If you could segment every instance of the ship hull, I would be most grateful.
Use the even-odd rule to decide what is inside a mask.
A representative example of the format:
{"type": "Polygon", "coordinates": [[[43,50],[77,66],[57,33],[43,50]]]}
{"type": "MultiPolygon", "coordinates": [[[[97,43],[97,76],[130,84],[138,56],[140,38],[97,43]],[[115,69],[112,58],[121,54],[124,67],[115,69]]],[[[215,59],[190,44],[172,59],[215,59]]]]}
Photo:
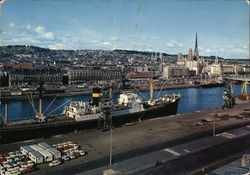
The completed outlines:
{"type": "MultiPolygon", "coordinates": [[[[4,129],[5,128],[0,128],[0,144],[15,142],[25,140],[37,138],[45,138],[50,137],[54,135],[60,134],[64,134],[75,131],[77,135],[77,130],[91,129],[95,129],[99,126],[103,125],[103,122],[98,119],[93,120],[81,121],[76,122],[76,121],[69,120],[63,123],[64,122],[57,123],[55,122],[40,124],[36,128],[35,126],[31,127],[8,128],[4,129]]],[[[176,114],[178,106],[179,100],[178,98],[175,102],[156,106],[148,108],[145,111],[128,114],[117,116],[112,116],[112,120],[114,127],[118,127],[126,123],[134,122],[140,120],[144,120],[152,118],[167,116],[176,114]]]]}
{"type": "Polygon", "coordinates": [[[221,87],[225,86],[225,83],[212,83],[208,84],[204,84],[200,85],[200,87],[205,88],[210,88],[217,87],[221,87]]]}

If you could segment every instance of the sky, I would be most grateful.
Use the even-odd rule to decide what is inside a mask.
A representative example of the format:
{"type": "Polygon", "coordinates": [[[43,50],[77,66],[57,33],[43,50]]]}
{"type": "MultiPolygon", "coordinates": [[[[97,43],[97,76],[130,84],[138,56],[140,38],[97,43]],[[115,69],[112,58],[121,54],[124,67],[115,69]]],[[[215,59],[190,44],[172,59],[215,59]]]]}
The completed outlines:
{"type": "Polygon", "coordinates": [[[208,56],[213,55],[220,56],[226,58],[236,58],[249,59],[249,2],[246,0],[5,0],[0,2],[0,45],[31,45],[53,49],[103,49],[107,50],[120,49],[128,49],[169,53],[174,54],[180,53],[187,54],[190,48],[194,49],[195,43],[195,34],[198,33],[198,43],[200,55],[208,56]]]}

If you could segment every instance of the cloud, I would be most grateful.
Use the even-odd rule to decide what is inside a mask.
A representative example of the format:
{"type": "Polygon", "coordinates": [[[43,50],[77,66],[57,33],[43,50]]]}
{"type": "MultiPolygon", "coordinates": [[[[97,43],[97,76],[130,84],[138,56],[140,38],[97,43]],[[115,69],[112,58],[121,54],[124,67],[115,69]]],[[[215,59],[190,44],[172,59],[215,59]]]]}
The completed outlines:
{"type": "Polygon", "coordinates": [[[35,28],[35,32],[39,33],[40,34],[46,33],[45,32],[45,28],[41,26],[39,26],[35,28]]]}
{"type": "Polygon", "coordinates": [[[213,48],[213,46],[211,46],[205,50],[206,54],[222,56],[226,58],[229,57],[236,57],[247,58],[249,54],[249,47],[248,47],[244,45],[240,46],[229,46],[213,48]]]}
{"type": "Polygon", "coordinates": [[[40,37],[41,35],[41,37],[46,39],[53,40],[54,38],[54,34],[51,32],[45,32],[45,28],[41,26],[39,26],[35,28],[35,32],[39,34],[40,37]]]}
{"type": "Polygon", "coordinates": [[[24,37],[13,38],[12,37],[11,42],[16,43],[21,43],[19,44],[25,43],[34,44],[38,44],[41,42],[31,37],[27,36],[22,36],[24,37]]]}
{"type": "Polygon", "coordinates": [[[10,28],[11,27],[15,27],[15,24],[13,23],[9,23],[10,28]]]}
{"type": "Polygon", "coordinates": [[[62,49],[65,47],[63,43],[58,43],[54,44],[48,45],[48,48],[51,49],[55,50],[62,49]]]}
{"type": "Polygon", "coordinates": [[[157,38],[158,37],[148,35],[148,34],[145,35],[140,38],[147,40],[156,40],[157,38]]]}
{"type": "Polygon", "coordinates": [[[102,45],[105,46],[112,46],[111,42],[103,42],[102,45]]]}
{"type": "Polygon", "coordinates": [[[54,34],[51,32],[46,32],[48,33],[44,33],[43,36],[48,39],[51,40],[55,39],[54,38],[54,34]]]}
{"type": "Polygon", "coordinates": [[[93,44],[98,43],[98,41],[93,39],[93,40],[90,41],[90,43],[95,43],[93,44]]]}
{"type": "Polygon", "coordinates": [[[31,29],[31,25],[29,24],[24,27],[29,30],[31,29]]]}
{"type": "Polygon", "coordinates": [[[173,40],[171,40],[165,44],[167,47],[172,48],[178,48],[183,47],[183,44],[172,39],[173,40]]]}
{"type": "Polygon", "coordinates": [[[113,38],[112,36],[110,40],[115,41],[117,41],[119,38],[115,36],[113,36],[113,38]]]}

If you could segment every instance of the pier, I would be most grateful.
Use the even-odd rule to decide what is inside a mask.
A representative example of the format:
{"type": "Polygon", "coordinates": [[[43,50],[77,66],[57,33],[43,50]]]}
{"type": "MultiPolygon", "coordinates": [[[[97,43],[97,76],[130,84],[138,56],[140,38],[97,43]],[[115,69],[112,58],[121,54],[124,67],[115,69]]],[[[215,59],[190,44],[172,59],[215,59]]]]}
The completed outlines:
{"type": "MultiPolygon", "coordinates": [[[[250,102],[243,104],[239,104],[230,109],[225,109],[217,108],[178,115],[174,115],[161,118],[157,118],[128,124],[118,128],[114,128],[112,138],[112,153],[113,151],[112,163],[115,165],[120,162],[120,164],[127,160],[138,160],[138,167],[128,170],[130,173],[134,173],[152,169],[152,162],[145,163],[139,161],[141,156],[146,156],[151,154],[162,155],[157,152],[167,149],[163,152],[171,156],[171,159],[183,156],[183,149],[189,144],[189,150],[199,151],[199,147],[198,140],[203,140],[200,146],[206,150],[211,146],[212,148],[219,144],[222,150],[224,142],[228,149],[232,145],[228,141],[236,138],[238,133],[242,132],[241,128],[250,125],[250,102]],[[212,133],[222,136],[215,139],[212,133]],[[180,153],[178,148],[183,148],[180,153]],[[201,122],[200,126],[195,124],[201,122]],[[203,145],[207,145],[206,149],[203,145]],[[215,119],[213,123],[211,120],[215,119]]],[[[20,146],[37,143],[43,141],[52,144],[70,140],[81,145],[82,148],[89,153],[86,157],[80,158],[51,169],[47,169],[45,165],[39,166],[40,171],[31,174],[46,174],[50,173],[57,174],[75,174],[80,173],[84,174],[88,172],[99,172],[100,168],[103,170],[111,169],[113,165],[109,168],[110,140],[110,131],[103,132],[100,130],[83,130],[63,135],[59,135],[48,138],[44,138],[9,144],[0,145],[0,153],[2,153],[14,150],[18,150],[20,146]]],[[[236,143],[236,150],[240,151],[246,148],[236,143]]],[[[204,165],[197,165],[197,162],[193,162],[190,167],[196,168],[204,165]]],[[[222,159],[223,155],[219,154],[213,161],[222,159]]],[[[155,156],[154,161],[159,159],[159,164],[166,163],[155,156]]],[[[249,133],[243,133],[244,137],[248,137],[249,133]]],[[[236,153],[230,151],[227,156],[236,153]]],[[[162,157],[163,160],[168,159],[169,157],[162,157]]],[[[245,145],[250,145],[247,141],[245,145]]],[[[211,164],[211,161],[206,162],[211,164]]],[[[181,167],[179,167],[180,171],[181,173],[181,167]]],[[[193,169],[189,169],[191,172],[193,169]]]]}
{"type": "Polygon", "coordinates": [[[249,76],[230,76],[228,77],[223,77],[224,80],[238,81],[245,82],[245,81],[250,82],[250,80],[249,76]]]}

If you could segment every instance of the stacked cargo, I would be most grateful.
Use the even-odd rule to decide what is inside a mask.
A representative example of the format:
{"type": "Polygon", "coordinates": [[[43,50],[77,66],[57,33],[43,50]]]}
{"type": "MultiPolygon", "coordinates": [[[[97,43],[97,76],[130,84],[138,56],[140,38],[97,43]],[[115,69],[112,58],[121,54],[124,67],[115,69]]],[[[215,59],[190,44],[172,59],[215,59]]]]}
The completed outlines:
{"type": "Polygon", "coordinates": [[[43,148],[36,144],[32,145],[30,145],[30,148],[35,149],[33,150],[37,151],[43,150],[43,148]]]}
{"type": "Polygon", "coordinates": [[[29,158],[34,162],[36,163],[34,164],[39,164],[44,162],[44,156],[38,152],[36,151],[31,151],[33,152],[29,152],[29,158]]]}
{"type": "Polygon", "coordinates": [[[51,146],[45,142],[42,142],[37,144],[44,149],[51,148],[51,146]]]}
{"type": "Polygon", "coordinates": [[[20,149],[21,152],[26,155],[34,162],[37,164],[43,163],[44,162],[48,162],[53,160],[53,156],[50,152],[45,149],[50,148],[51,148],[47,143],[43,142],[42,143],[30,145],[28,146],[21,146],[20,149]]]}
{"type": "Polygon", "coordinates": [[[47,148],[47,152],[48,151],[52,154],[54,159],[62,158],[61,157],[61,152],[59,151],[55,148],[54,148],[50,147],[52,148],[47,148]]]}
{"type": "Polygon", "coordinates": [[[50,162],[51,161],[55,159],[61,158],[61,152],[57,150],[58,149],[52,147],[48,144],[46,142],[42,142],[40,143],[27,146],[21,146],[20,149],[21,152],[29,157],[30,159],[36,163],[50,162]]]}
{"type": "Polygon", "coordinates": [[[28,155],[30,151],[31,152],[35,150],[33,149],[29,146],[21,146],[20,148],[20,152],[23,154],[28,155]]]}
{"type": "Polygon", "coordinates": [[[43,156],[44,160],[44,162],[49,162],[53,160],[53,155],[47,150],[39,150],[38,152],[43,156]]]}

